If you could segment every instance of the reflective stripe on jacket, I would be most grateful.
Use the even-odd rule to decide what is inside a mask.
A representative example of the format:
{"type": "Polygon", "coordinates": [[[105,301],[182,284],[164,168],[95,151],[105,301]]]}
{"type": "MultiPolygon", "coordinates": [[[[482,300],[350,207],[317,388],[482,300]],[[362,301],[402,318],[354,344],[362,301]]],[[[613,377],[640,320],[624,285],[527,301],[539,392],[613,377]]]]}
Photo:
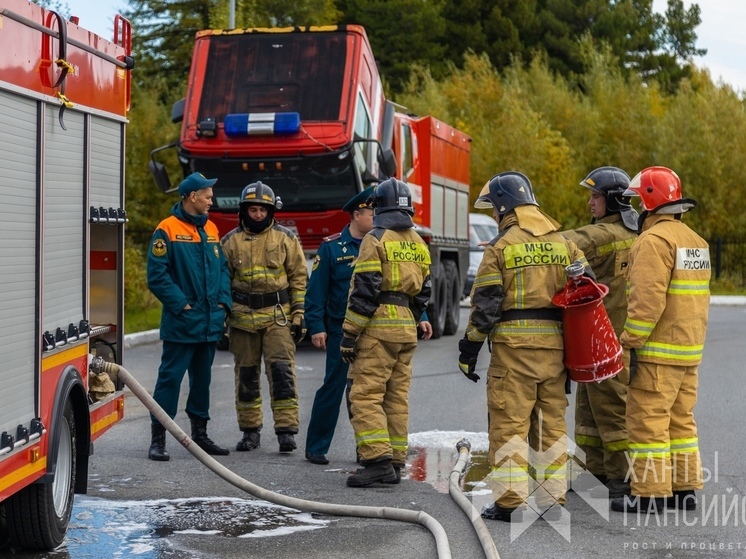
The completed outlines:
{"type": "Polygon", "coordinates": [[[430,248],[412,228],[397,230],[375,228],[363,238],[351,281],[351,289],[343,329],[356,337],[365,329],[367,335],[384,341],[413,342],[417,340],[416,325],[425,309],[430,296],[430,248]],[[409,307],[388,303],[378,305],[381,292],[395,292],[409,295],[410,301],[409,307]]]}
{"type": "Polygon", "coordinates": [[[646,218],[642,233],[632,247],[628,277],[628,315],[620,340],[624,348],[636,348],[638,360],[662,364],[695,365],[700,363],[704,348],[709,306],[709,283],[711,275],[710,256],[707,242],[674,216],[654,214],[646,218]]]}
{"type": "Polygon", "coordinates": [[[303,313],[307,280],[307,271],[304,254],[297,236],[288,229],[274,222],[270,227],[257,234],[251,233],[239,226],[225,236],[222,242],[231,276],[231,290],[247,294],[265,294],[288,290],[289,302],[279,307],[275,305],[258,309],[254,309],[234,301],[229,322],[230,326],[253,332],[265,328],[274,322],[281,324],[286,320],[290,320],[293,313],[303,313]]]}
{"type": "Polygon", "coordinates": [[[500,321],[501,312],[514,309],[544,309],[555,308],[551,302],[552,297],[564,286],[568,278],[565,267],[575,261],[580,261],[587,267],[585,257],[573,241],[558,233],[559,224],[534,206],[520,206],[503,217],[500,223],[501,234],[486,247],[485,253],[475,278],[472,296],[472,309],[466,331],[467,338],[473,341],[483,341],[488,335],[493,343],[503,343],[511,347],[528,348],[563,349],[563,336],[561,322],[552,320],[526,319],[500,321]]]}

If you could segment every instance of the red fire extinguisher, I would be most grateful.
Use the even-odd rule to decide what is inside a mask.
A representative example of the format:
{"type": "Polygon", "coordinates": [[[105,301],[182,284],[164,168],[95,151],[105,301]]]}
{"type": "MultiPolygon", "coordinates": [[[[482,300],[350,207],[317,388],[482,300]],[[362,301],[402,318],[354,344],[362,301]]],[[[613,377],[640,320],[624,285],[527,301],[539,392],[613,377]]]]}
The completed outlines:
{"type": "Polygon", "coordinates": [[[576,262],[565,268],[570,278],[562,290],[552,298],[552,303],[563,309],[563,322],[565,355],[564,362],[571,379],[579,383],[598,382],[614,376],[623,369],[622,349],[603,305],[603,299],[608,293],[608,287],[597,283],[587,276],[583,276],[584,267],[582,263],[576,262]]]}

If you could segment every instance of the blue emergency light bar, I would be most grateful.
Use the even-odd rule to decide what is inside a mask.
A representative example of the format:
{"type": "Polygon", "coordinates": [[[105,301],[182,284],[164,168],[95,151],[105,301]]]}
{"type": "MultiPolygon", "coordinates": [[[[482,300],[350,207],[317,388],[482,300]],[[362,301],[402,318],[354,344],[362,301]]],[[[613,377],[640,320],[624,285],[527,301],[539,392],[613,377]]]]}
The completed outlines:
{"type": "Polygon", "coordinates": [[[224,131],[227,136],[268,135],[285,135],[297,133],[300,128],[300,117],[298,112],[286,112],[284,113],[252,113],[230,114],[226,115],[224,122],[224,131]]]}

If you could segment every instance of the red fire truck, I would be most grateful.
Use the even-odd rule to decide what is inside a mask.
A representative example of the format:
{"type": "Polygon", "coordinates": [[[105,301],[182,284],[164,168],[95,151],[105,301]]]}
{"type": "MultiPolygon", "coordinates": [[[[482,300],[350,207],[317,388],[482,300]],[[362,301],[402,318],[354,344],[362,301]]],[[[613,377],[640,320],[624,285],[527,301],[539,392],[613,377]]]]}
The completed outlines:
{"type": "Polygon", "coordinates": [[[164,165],[155,156],[164,150],[175,148],[185,176],[198,171],[217,180],[211,218],[224,234],[236,226],[238,205],[243,186],[259,180],[271,186],[284,205],[276,214],[278,221],[298,233],[307,256],[311,257],[324,237],[340,231],[350,218],[340,209],[356,193],[390,175],[407,182],[413,192],[416,226],[430,244],[433,262],[434,293],[428,312],[436,336],[454,333],[458,328],[461,291],[468,265],[469,163],[470,137],[431,116],[420,118],[406,114],[385,99],[376,64],[364,28],[354,25],[319,27],[270,29],[208,30],[197,33],[186,97],[174,105],[172,121],[183,123],[178,141],[152,150],[150,168],[160,189],[168,192],[172,186],[164,165]]]}
{"type": "Polygon", "coordinates": [[[122,362],[123,324],[124,182],[124,152],[126,115],[130,104],[131,30],[129,22],[117,15],[112,42],[78,27],[76,17],[69,20],[25,0],[0,0],[0,198],[3,202],[3,218],[0,222],[0,309],[0,548],[9,543],[16,548],[51,549],[63,542],[71,515],[74,493],[86,493],[88,462],[95,440],[123,417],[124,394],[108,380],[89,374],[88,361],[92,353],[118,363],[122,362]]]}

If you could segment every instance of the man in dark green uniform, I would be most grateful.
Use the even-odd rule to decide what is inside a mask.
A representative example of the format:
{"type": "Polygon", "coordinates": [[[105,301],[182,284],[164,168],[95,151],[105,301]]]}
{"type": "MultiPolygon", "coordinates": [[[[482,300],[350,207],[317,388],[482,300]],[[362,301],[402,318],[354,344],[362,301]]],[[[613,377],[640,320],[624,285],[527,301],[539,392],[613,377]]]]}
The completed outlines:
{"type": "MultiPolygon", "coordinates": [[[[212,187],[217,179],[207,179],[199,173],[192,173],[177,188],[182,199],[172,207],[172,215],[161,222],[154,232],[148,257],[147,270],[148,287],[163,305],[160,332],[163,348],[162,357],[153,397],[172,419],[176,415],[180,388],[185,372],[189,374],[189,394],[186,405],[186,412],[192,423],[192,440],[210,455],[227,455],[230,451],[217,445],[207,436],[206,427],[209,416],[211,370],[217,342],[222,338],[226,309],[231,307],[230,280],[227,262],[220,245],[217,227],[208,218],[208,211],[212,204],[212,187]]],[[[149,459],[166,462],[170,457],[165,448],[165,428],[151,415],[152,434],[149,459]]]]}

